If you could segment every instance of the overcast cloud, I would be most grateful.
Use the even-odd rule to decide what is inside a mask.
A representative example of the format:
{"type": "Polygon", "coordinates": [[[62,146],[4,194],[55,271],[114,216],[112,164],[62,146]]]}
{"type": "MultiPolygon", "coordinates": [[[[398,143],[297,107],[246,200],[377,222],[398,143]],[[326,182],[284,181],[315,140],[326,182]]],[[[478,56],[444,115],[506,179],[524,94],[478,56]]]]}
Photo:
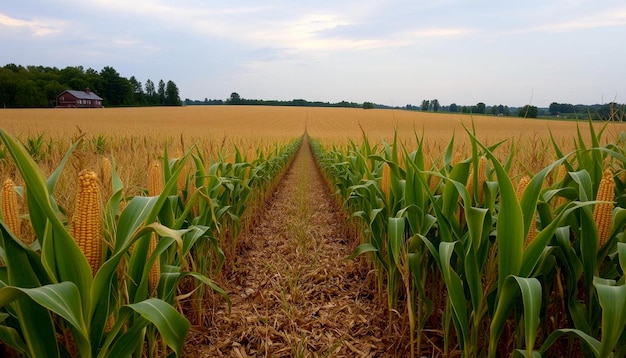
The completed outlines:
{"type": "Polygon", "coordinates": [[[183,99],[226,99],[233,90],[245,98],[290,100],[296,98],[336,102],[343,100],[359,102],[368,101],[391,105],[420,104],[423,99],[438,99],[442,105],[475,103],[548,106],[550,102],[585,103],[626,102],[626,3],[622,0],[581,0],[496,2],[492,1],[331,1],[301,2],[286,1],[114,0],[7,0],[0,9],[0,66],[7,64],[55,66],[61,68],[78,65],[100,71],[105,66],[112,66],[124,77],[134,76],[143,83],[147,80],[172,80],[177,84],[183,99]]]}

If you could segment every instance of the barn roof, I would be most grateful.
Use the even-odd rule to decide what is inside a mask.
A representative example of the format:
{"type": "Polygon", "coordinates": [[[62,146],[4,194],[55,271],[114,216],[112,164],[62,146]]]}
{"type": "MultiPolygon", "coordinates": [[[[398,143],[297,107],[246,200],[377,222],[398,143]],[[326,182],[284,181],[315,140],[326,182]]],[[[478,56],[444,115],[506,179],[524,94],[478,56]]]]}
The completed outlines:
{"type": "Polygon", "coordinates": [[[99,96],[92,92],[81,91],[75,90],[67,90],[63,92],[67,92],[78,99],[84,99],[99,100],[103,100],[103,98],[99,97],[99,96]]]}

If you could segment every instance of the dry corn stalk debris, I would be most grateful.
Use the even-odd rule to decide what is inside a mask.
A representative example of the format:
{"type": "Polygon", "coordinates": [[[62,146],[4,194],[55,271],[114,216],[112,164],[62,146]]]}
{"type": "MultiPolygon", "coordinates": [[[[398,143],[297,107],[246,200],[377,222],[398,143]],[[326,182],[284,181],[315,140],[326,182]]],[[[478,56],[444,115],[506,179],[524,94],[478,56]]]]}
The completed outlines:
{"type": "MultiPolygon", "coordinates": [[[[362,262],[345,261],[353,246],[345,236],[342,220],[324,182],[314,166],[311,155],[305,143],[299,155],[262,215],[258,224],[243,239],[235,270],[228,273],[226,287],[233,302],[232,312],[228,314],[226,305],[215,308],[210,322],[203,333],[196,333],[194,339],[205,342],[204,346],[189,345],[187,355],[207,357],[220,356],[260,356],[289,357],[300,354],[328,354],[335,357],[374,356],[393,356],[398,351],[402,352],[401,343],[387,334],[386,310],[376,301],[374,287],[369,287],[364,279],[368,271],[362,262]]],[[[403,337],[398,331],[396,337],[403,337]]]]}

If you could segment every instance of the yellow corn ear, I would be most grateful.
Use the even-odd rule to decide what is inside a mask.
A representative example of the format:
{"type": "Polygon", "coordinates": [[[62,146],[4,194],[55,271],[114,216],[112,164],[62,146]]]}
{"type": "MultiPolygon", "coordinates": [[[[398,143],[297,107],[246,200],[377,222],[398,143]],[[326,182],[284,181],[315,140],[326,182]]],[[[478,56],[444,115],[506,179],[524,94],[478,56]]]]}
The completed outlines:
{"type": "MultiPolygon", "coordinates": [[[[160,162],[156,160],[151,163],[149,170],[148,185],[148,192],[150,196],[156,196],[161,194],[164,186],[160,162]]],[[[158,258],[152,266],[149,272],[148,278],[150,290],[154,290],[157,288],[160,276],[160,263],[158,258]]],[[[151,237],[147,255],[151,256],[157,244],[157,238],[155,233],[151,233],[151,237]]]]}
{"type": "Polygon", "coordinates": [[[607,203],[599,203],[595,204],[593,212],[593,218],[597,226],[599,247],[602,248],[609,238],[612,221],[613,203],[615,196],[615,183],[612,171],[608,169],[604,171],[603,178],[601,179],[596,197],[596,201],[607,201],[607,203]]]}
{"type": "Polygon", "coordinates": [[[113,189],[112,188],[112,164],[110,160],[105,156],[101,156],[101,179],[103,187],[107,194],[111,194],[113,189]]]}
{"type": "Polygon", "coordinates": [[[4,222],[13,234],[21,239],[21,228],[20,224],[18,200],[17,194],[15,191],[15,184],[9,177],[3,183],[1,192],[2,196],[2,204],[1,211],[4,222]]]}
{"type": "MultiPolygon", "coordinates": [[[[536,236],[536,218],[535,211],[533,211],[532,218],[528,233],[525,241],[524,248],[533,241],[536,236]]],[[[517,187],[516,194],[518,201],[521,200],[522,195],[524,191],[532,179],[528,175],[522,177],[519,182],[517,187]]]]}
{"type": "MultiPolygon", "coordinates": [[[[148,279],[150,291],[155,291],[158,286],[160,275],[160,260],[157,258],[153,264],[149,272],[148,279]]],[[[148,258],[153,252],[156,247],[157,243],[157,235],[153,232],[151,236],[150,241],[148,252],[148,258]]]]}
{"type": "Polygon", "coordinates": [[[99,185],[97,176],[95,172],[87,170],[83,170],[79,173],[78,180],[77,191],[75,208],[73,218],[70,225],[70,233],[87,259],[94,276],[102,263],[103,247],[101,223],[101,209],[99,185]]]}
{"type": "Polygon", "coordinates": [[[156,196],[160,195],[163,190],[164,184],[160,163],[157,159],[151,162],[148,173],[148,196],[156,196]]]}

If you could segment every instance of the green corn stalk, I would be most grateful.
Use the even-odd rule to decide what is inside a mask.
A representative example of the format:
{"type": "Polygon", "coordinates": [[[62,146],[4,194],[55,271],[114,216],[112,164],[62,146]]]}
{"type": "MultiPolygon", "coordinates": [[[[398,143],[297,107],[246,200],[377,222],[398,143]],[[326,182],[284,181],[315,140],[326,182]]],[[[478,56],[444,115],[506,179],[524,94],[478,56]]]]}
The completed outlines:
{"type": "MultiPolygon", "coordinates": [[[[3,130],[0,135],[26,182],[33,227],[42,250],[40,255],[25,246],[2,226],[2,247],[8,260],[5,272],[2,276],[1,305],[17,319],[19,326],[4,326],[1,330],[16,349],[30,356],[58,356],[63,348],[56,341],[55,326],[69,329],[80,355],[85,357],[106,355],[110,352],[141,352],[146,326],[153,325],[160,334],[164,342],[176,355],[180,355],[189,323],[168,303],[160,299],[146,299],[129,289],[128,299],[133,301],[125,304],[121,299],[115,283],[115,272],[122,258],[127,255],[132,244],[138,242],[135,257],[141,252],[141,244],[153,230],[164,238],[159,249],[165,251],[169,245],[180,241],[180,233],[160,225],[153,224],[167,199],[166,195],[153,198],[133,198],[115,222],[121,191],[119,177],[114,176],[114,193],[105,210],[105,226],[115,231],[115,237],[107,237],[114,247],[107,255],[107,260],[93,278],[83,255],[59,219],[57,207],[51,194],[62,168],[76,144],[70,150],[60,165],[46,182],[42,176],[36,164],[23,148],[3,130]],[[106,321],[112,314],[116,319],[115,327],[107,332],[103,331],[106,321]],[[130,334],[121,334],[121,326],[128,324],[130,334]],[[28,319],[32,314],[39,314],[38,319],[28,319]],[[64,260],[56,260],[62,250],[64,260]],[[28,324],[34,321],[40,322],[36,325],[28,324]],[[14,268],[20,268],[18,273],[14,268]]],[[[170,191],[176,184],[175,173],[167,184],[165,192],[170,191]]],[[[134,276],[133,282],[144,282],[139,276],[134,276]]],[[[147,260],[152,262],[156,259],[157,253],[147,260]]]]}

